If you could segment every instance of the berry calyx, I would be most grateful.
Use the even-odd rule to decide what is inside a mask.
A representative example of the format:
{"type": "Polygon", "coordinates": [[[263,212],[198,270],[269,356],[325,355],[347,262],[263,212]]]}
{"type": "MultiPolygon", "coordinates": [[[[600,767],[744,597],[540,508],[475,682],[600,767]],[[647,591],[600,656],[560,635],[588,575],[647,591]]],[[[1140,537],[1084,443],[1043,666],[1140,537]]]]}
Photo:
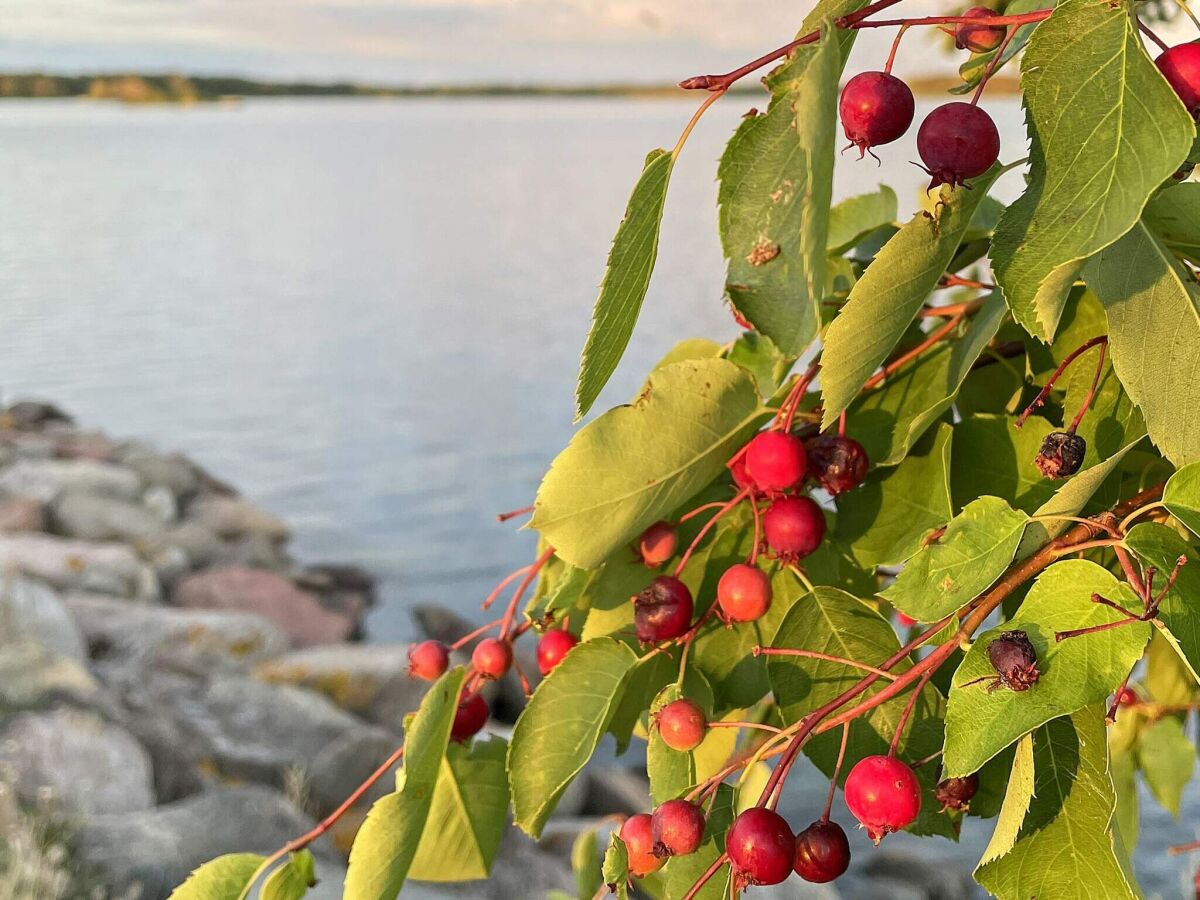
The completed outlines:
{"type": "Polygon", "coordinates": [[[777,813],[762,807],[752,807],[739,814],[726,835],[726,850],[732,862],[739,884],[771,885],[783,882],[792,872],[795,854],[795,839],[786,821],[777,813]]]}
{"type": "Polygon", "coordinates": [[[1160,54],[1155,61],[1156,66],[1183,103],[1190,114],[1195,118],[1200,112],[1200,43],[1194,42],[1171,47],[1160,54]]]}
{"type": "Polygon", "coordinates": [[[661,858],[687,855],[696,851],[702,842],[705,828],[705,818],[702,809],[697,805],[685,799],[674,799],[662,803],[653,813],[651,818],[654,856],[661,858]]]}
{"type": "Polygon", "coordinates": [[[449,664],[449,650],[444,643],[434,640],[427,640],[413,645],[408,651],[408,674],[412,677],[429,681],[435,680],[445,673],[449,664]]]}
{"type": "Polygon", "coordinates": [[[480,693],[473,693],[461,698],[452,723],[450,736],[453,741],[461,743],[469,739],[483,729],[487,722],[489,715],[489,708],[480,693]]]}
{"type": "Polygon", "coordinates": [[[772,590],[769,576],[756,566],[742,563],[733,565],[722,574],[717,586],[717,602],[725,618],[732,622],[750,622],[761,618],[769,609],[772,598],[772,590]]]}
{"type": "Polygon", "coordinates": [[[680,699],[664,705],[655,716],[654,722],[664,743],[675,751],[690,751],[696,748],[704,739],[707,723],[705,713],[692,700],[680,699]]]}
{"type": "Polygon", "coordinates": [[[768,508],[763,517],[763,529],[767,545],[780,559],[795,560],[808,556],[820,546],[826,532],[826,520],[820,506],[809,497],[790,496],[776,499],[768,508]]]}
{"type": "Polygon", "coordinates": [[[814,883],[826,883],[836,879],[847,871],[850,860],[850,850],[847,837],[840,825],[828,820],[817,820],[798,834],[795,843],[794,870],[804,880],[814,883]]]}
{"type": "Polygon", "coordinates": [[[869,837],[877,844],[886,834],[903,829],[915,821],[920,810],[921,802],[920,785],[913,770],[898,759],[888,756],[869,756],[859,761],[847,777],[844,788],[845,801],[850,811],[865,828],[869,837]]]}
{"type": "Polygon", "coordinates": [[[997,682],[1015,692],[1025,692],[1039,680],[1040,672],[1037,663],[1036,652],[1025,631],[1019,630],[1004,631],[987,646],[987,653],[989,660],[998,673],[997,682]]]}
{"type": "Polygon", "coordinates": [[[945,29],[954,36],[956,49],[965,49],[975,53],[984,53],[996,49],[1004,40],[1008,29],[1004,26],[987,24],[987,20],[997,17],[998,13],[988,8],[979,6],[970,8],[961,15],[978,20],[974,22],[960,22],[952,29],[945,29]]]}
{"type": "Polygon", "coordinates": [[[512,646],[508,641],[492,638],[481,639],[472,652],[472,663],[477,672],[485,678],[494,679],[501,678],[511,667],[513,660],[512,646]]]}
{"type": "Polygon", "coordinates": [[[561,629],[555,629],[546,632],[541,636],[536,649],[536,656],[539,672],[546,677],[562,660],[573,647],[577,645],[578,639],[569,632],[561,629]]]}
{"type": "Polygon", "coordinates": [[[660,576],[655,578],[647,588],[634,597],[635,611],[635,629],[638,640],[646,645],[679,637],[687,631],[690,626],[693,612],[693,600],[690,592],[680,579],[673,576],[660,576]]]}
{"type": "Polygon", "coordinates": [[[1075,432],[1052,432],[1046,436],[1034,461],[1035,465],[1044,477],[1055,479],[1068,477],[1076,473],[1082,465],[1086,452],[1086,441],[1075,432]]]}
{"type": "Polygon", "coordinates": [[[959,101],[945,104],[934,109],[923,121],[917,134],[917,149],[927,171],[931,176],[930,189],[942,184],[954,186],[985,173],[997,160],[1000,146],[999,133],[990,115],[982,109],[969,103],[959,101]]]}
{"type": "Polygon", "coordinates": [[[772,493],[787,491],[797,486],[806,474],[807,460],[803,442],[795,436],[778,431],[766,431],[755,436],[748,444],[744,455],[746,472],[757,488],[765,492],[772,493]]]}
{"type": "Polygon", "coordinates": [[[669,560],[674,556],[677,545],[677,536],[676,529],[670,524],[664,521],[658,521],[649,526],[642,534],[639,539],[638,550],[644,564],[650,568],[657,568],[669,560]]]}
{"type": "Polygon", "coordinates": [[[866,71],[851,78],[844,87],[839,102],[839,114],[847,140],[860,149],[860,158],[872,147],[894,142],[907,131],[913,120],[915,108],[914,96],[905,82],[889,73],[878,71],[866,71]]]}
{"type": "Polygon", "coordinates": [[[1119,693],[1117,697],[1117,701],[1120,706],[1127,707],[1136,705],[1141,701],[1133,688],[1125,687],[1119,693]]]}
{"type": "Polygon", "coordinates": [[[811,475],[830,495],[836,496],[860,485],[866,478],[869,466],[868,456],[862,445],[852,438],[838,435],[820,435],[807,442],[808,469],[811,475]]]}
{"type": "Polygon", "coordinates": [[[963,777],[946,778],[938,783],[935,790],[935,798],[941,806],[941,811],[961,811],[967,809],[971,800],[977,792],[979,787],[979,779],[977,773],[963,777]]]}
{"type": "Polygon", "coordinates": [[[663,866],[666,860],[653,854],[654,845],[651,815],[644,813],[638,813],[627,818],[619,830],[619,836],[626,846],[629,872],[636,877],[641,877],[655,871],[663,866]]]}

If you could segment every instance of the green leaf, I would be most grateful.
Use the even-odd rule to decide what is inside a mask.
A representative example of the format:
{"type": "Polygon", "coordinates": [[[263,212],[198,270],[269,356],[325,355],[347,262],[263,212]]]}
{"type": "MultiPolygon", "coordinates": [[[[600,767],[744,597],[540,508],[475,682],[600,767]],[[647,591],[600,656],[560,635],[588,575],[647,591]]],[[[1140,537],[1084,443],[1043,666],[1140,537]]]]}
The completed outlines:
{"type": "Polygon", "coordinates": [[[1191,669],[1179,644],[1171,635],[1162,629],[1155,629],[1146,656],[1146,667],[1143,678],[1143,685],[1155,702],[1170,704],[1184,704],[1196,702],[1200,697],[1200,680],[1191,669]]]}
{"type": "Polygon", "coordinates": [[[607,637],[579,644],[538,686],[514,727],[507,762],[511,786],[515,824],[536,839],[566,787],[582,769],[596,749],[622,693],[626,678],[638,658],[627,646],[607,637]]]}
{"type": "Polygon", "coordinates": [[[1031,514],[1053,496],[1056,483],[1042,477],[1033,462],[1043,440],[1055,428],[1049,421],[1032,415],[1021,429],[1014,428],[1011,416],[980,414],[967,417],[954,427],[954,449],[951,479],[955,506],[961,508],[977,497],[988,495],[1006,497],[1013,507],[1031,514]]]}
{"type": "Polygon", "coordinates": [[[1164,489],[1163,502],[1172,515],[1179,519],[1193,534],[1200,536],[1200,462],[1182,467],[1171,476],[1164,489]]]}
{"type": "Polygon", "coordinates": [[[1140,602],[1130,587],[1090,560],[1064,560],[1046,569],[1036,581],[1016,616],[978,637],[955,673],[947,710],[944,764],[947,776],[967,776],[1022,735],[1052,719],[1104,700],[1120,685],[1140,657],[1149,638],[1149,626],[1141,621],[1056,642],[1055,633],[1121,620],[1119,612],[1091,600],[1093,592],[1131,609],[1140,610],[1140,602]],[[1036,651],[1040,679],[1024,693],[1005,688],[990,690],[996,672],[987,657],[987,648],[1003,631],[1025,630],[1036,651]]]}
{"type": "Polygon", "coordinates": [[[287,862],[277,867],[264,882],[259,900],[299,900],[307,893],[308,889],[316,884],[315,865],[311,852],[306,849],[289,855],[287,862]]]}
{"type": "Polygon", "coordinates": [[[661,222],[675,155],[658,148],[647,156],[641,176],[635,186],[624,217],[616,232],[598,297],[593,310],[593,321],[583,351],[576,389],[577,421],[588,412],[616,368],[627,346],[647,291],[656,260],[661,222]]]}
{"type": "Polygon", "coordinates": [[[933,530],[946,524],[953,516],[949,483],[952,428],[944,423],[898,466],[892,469],[875,470],[861,487],[838,497],[839,513],[835,535],[837,540],[849,545],[856,562],[864,566],[892,565],[903,562],[919,550],[923,541],[933,530]]]}
{"type": "Polygon", "coordinates": [[[934,215],[921,210],[886,243],[852,289],[848,299],[825,333],[821,377],[824,405],[822,428],[829,428],[856,397],[866,381],[895,348],[946,270],[983,197],[1002,169],[998,165],[972,182],[971,188],[943,189],[942,202],[934,215]]]}
{"type": "Polygon", "coordinates": [[[1007,854],[1014,846],[1033,797],[1035,782],[1033,735],[1027,735],[1018,740],[1007,788],[992,836],[984,852],[977,869],[1007,854]]]}
{"type": "Polygon", "coordinates": [[[484,879],[488,877],[506,824],[509,794],[505,763],[506,741],[495,737],[485,741],[475,740],[470,747],[460,744],[450,744],[441,765],[425,829],[409,872],[411,878],[424,881],[448,882],[484,879]]]}
{"type": "Polygon", "coordinates": [[[757,381],[760,394],[765,398],[771,398],[784,382],[792,365],[793,359],[783,354],[769,338],[752,331],[743,333],[734,343],[726,358],[753,373],[757,381]]]}
{"type": "Polygon", "coordinates": [[[665,687],[676,679],[678,670],[678,660],[671,652],[643,656],[630,671],[625,680],[621,695],[608,724],[607,731],[616,737],[618,756],[627,750],[635,730],[656,696],[665,687]]]}
{"type": "Polygon", "coordinates": [[[1137,895],[1129,884],[1116,855],[1110,830],[1115,800],[1109,775],[1102,709],[1089,708],[1067,718],[1058,718],[1034,732],[1035,795],[1015,846],[1007,854],[980,867],[976,872],[977,881],[1001,900],[1096,900],[1133,900],[1137,895]]]}
{"type": "Polygon", "coordinates": [[[950,522],[945,533],[935,542],[920,550],[907,564],[896,580],[882,595],[895,607],[920,622],[933,622],[961,608],[992,585],[1011,562],[1027,523],[1027,516],[1012,510],[1004,500],[994,497],[983,497],[972,502],[950,522]]]}
{"type": "Polygon", "coordinates": [[[418,710],[406,726],[404,764],[397,776],[397,790],[374,803],[358,833],[351,850],[344,892],[345,900],[383,900],[397,897],[406,879],[426,824],[466,673],[462,667],[456,667],[445,674],[427,690],[418,710]]]}
{"type": "Polygon", "coordinates": [[[840,255],[856,245],[865,236],[876,229],[894,222],[898,214],[897,198],[894,190],[882,184],[877,191],[848,198],[830,208],[827,235],[827,252],[832,255],[840,255]]]}
{"type": "Polygon", "coordinates": [[[1152,197],[1143,213],[1143,220],[1146,224],[1172,252],[1194,263],[1200,263],[1200,182],[1183,182],[1167,186],[1152,197]]]}
{"type": "Polygon", "coordinates": [[[602,871],[603,880],[616,900],[628,900],[629,896],[628,891],[629,872],[628,865],[628,853],[625,845],[615,830],[610,834],[610,843],[603,860],[602,871]]]}
{"type": "Polygon", "coordinates": [[[265,859],[262,855],[247,853],[239,853],[220,856],[202,865],[191,873],[185,882],[171,893],[169,900],[237,900],[265,859]]]}
{"type": "Polygon", "coordinates": [[[603,883],[599,857],[597,832],[593,827],[580,832],[572,846],[571,859],[576,882],[576,900],[593,900],[603,883]]]}
{"type": "Polygon", "coordinates": [[[1186,735],[1183,719],[1169,715],[1150,725],[1140,736],[1137,747],[1137,760],[1147,784],[1156,799],[1175,819],[1179,819],[1182,794],[1191,779],[1196,760],[1196,747],[1186,735]]]}
{"type": "Polygon", "coordinates": [[[721,356],[723,351],[722,345],[710,339],[704,338],[691,338],[678,341],[654,366],[651,372],[656,372],[674,363],[695,360],[714,358],[721,356]]]}
{"type": "Polygon", "coordinates": [[[1143,414],[1151,438],[1160,451],[1178,467],[1200,460],[1200,418],[1185,413],[1200,407],[1200,357],[1194,349],[1200,345],[1200,298],[1194,281],[1167,249],[1143,224],[1138,224],[1122,239],[1096,257],[1085,268],[1084,278],[1105,306],[1109,327],[1109,348],[1118,378],[1143,414]]]}
{"type": "Polygon", "coordinates": [[[755,380],[746,370],[724,359],[687,361],[667,366],[649,379],[647,388],[633,404],[612,409],[581,429],[551,466],[538,491],[531,523],[565,561],[580,568],[593,569],[653,522],[667,516],[716,477],[730,457],[769,414],[760,404],[755,380]]]}
{"type": "Polygon", "coordinates": [[[827,35],[816,43],[794,49],[784,64],[766,79],[773,96],[765,115],[745,118],[725,149],[718,171],[721,239],[729,267],[726,285],[731,304],[760,332],[770,337],[783,352],[797,356],[816,336],[820,323],[820,302],[824,294],[827,223],[827,212],[831,200],[838,78],[843,64],[838,41],[827,35]]]}
{"type": "Polygon", "coordinates": [[[1193,672],[1200,673],[1200,606],[1196,603],[1200,595],[1200,562],[1194,548],[1169,527],[1155,523],[1145,523],[1134,526],[1127,534],[1125,541],[1130,550],[1148,566],[1157,568],[1156,591],[1161,590],[1180,557],[1187,557],[1189,562],[1180,569],[1175,583],[1160,605],[1158,619],[1166,628],[1187,663],[1193,672]]]}
{"type": "Polygon", "coordinates": [[[1140,829],[1140,808],[1136,761],[1131,750],[1116,750],[1110,738],[1110,773],[1113,782],[1115,797],[1115,806],[1113,824],[1114,833],[1125,847],[1130,848],[1136,847],[1140,829]]]}
{"type": "Polygon", "coordinates": [[[899,463],[925,431],[949,410],[963,382],[974,364],[996,333],[1007,312],[1002,297],[994,292],[975,316],[962,338],[942,344],[887,379],[879,389],[868,392],[853,404],[848,413],[847,430],[863,444],[874,465],[887,466],[899,463]]]}
{"type": "Polygon", "coordinates": [[[991,258],[996,277],[1017,320],[1034,336],[1048,342],[1054,335],[1067,293],[1081,262],[1116,241],[1136,223],[1150,195],[1185,159],[1196,131],[1190,117],[1144,52],[1130,5],[1102,0],[1066,0],[1034,31],[1022,61],[1022,82],[1031,146],[1028,190],[1001,217],[992,244],[991,258]]]}

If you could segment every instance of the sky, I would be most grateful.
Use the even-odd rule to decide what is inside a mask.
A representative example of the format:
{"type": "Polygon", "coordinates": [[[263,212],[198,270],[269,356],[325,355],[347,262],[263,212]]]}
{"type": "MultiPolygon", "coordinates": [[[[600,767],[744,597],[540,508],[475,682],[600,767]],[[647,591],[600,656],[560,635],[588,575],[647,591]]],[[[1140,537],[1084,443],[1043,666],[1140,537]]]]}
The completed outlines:
{"type": "MultiPolygon", "coordinates": [[[[811,3],[788,4],[758,0],[0,0],[0,70],[74,72],[128,70],[231,74],[321,80],[344,78],[385,83],[429,83],[482,80],[510,82],[671,82],[696,73],[725,71],[791,38],[811,3]]],[[[950,56],[907,49],[917,71],[950,71],[950,56]]],[[[860,39],[859,53],[884,59],[891,36],[879,30],[860,39]]],[[[918,15],[952,12],[952,2],[906,0],[904,9],[918,15]]],[[[915,35],[904,40],[928,47],[929,38],[915,35]]]]}

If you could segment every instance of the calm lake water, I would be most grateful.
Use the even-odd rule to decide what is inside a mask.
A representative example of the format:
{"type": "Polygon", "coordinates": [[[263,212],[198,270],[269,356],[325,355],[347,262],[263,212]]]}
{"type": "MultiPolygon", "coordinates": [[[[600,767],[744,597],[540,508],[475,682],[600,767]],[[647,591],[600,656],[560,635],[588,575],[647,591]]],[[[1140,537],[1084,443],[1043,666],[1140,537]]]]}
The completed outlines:
{"type": "MultiPolygon", "coordinates": [[[[273,100],[222,106],[136,108],[79,102],[7,102],[0,106],[0,385],[6,398],[34,395],[59,401],[88,424],[186,451],[294,524],[300,558],[357,561],[381,576],[383,601],[368,626],[376,639],[401,640],[413,634],[406,607],[416,602],[442,602],[470,616],[494,580],[530,557],[533,536],[494,523],[495,513],[529,503],[547,463],[571,435],[573,379],[607,249],[646,151],[674,141],[693,104],[675,101],[505,99],[481,101],[273,100]]],[[[658,269],[633,344],[598,408],[625,401],[656,358],[685,334],[728,339],[737,331],[721,302],[723,264],[716,232],[715,159],[750,101],[732,97],[715,106],[693,135],[672,180],[658,269]]],[[[907,217],[923,184],[912,136],[881,151],[882,167],[844,155],[836,172],[838,198],[870,190],[881,180],[896,188],[907,217]]],[[[1188,863],[1162,857],[1165,844],[1191,838],[1194,829],[1148,811],[1139,866],[1161,897],[1181,896],[1188,863]]],[[[1012,100],[989,102],[1005,140],[1004,159],[1025,155],[1020,112],[1012,100]]],[[[978,857],[978,840],[969,840],[955,859],[964,867],[978,857]]],[[[1020,190],[1020,177],[1008,176],[996,193],[1009,200],[1020,190]]],[[[1183,819],[1196,822],[1200,798],[1192,792],[1183,819]]]]}

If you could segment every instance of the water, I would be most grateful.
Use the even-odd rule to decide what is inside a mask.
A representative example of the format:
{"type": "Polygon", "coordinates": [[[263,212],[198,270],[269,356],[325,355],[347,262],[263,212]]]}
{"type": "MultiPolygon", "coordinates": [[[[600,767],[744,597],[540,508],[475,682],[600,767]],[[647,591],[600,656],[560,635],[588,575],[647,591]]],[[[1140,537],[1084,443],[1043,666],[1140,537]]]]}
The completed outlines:
{"type": "MultiPolygon", "coordinates": [[[[357,561],[380,575],[383,601],[368,626],[377,640],[411,636],[407,607],[414,602],[441,602],[469,615],[497,577],[530,558],[533,537],[495,524],[494,513],[529,503],[547,462],[571,435],[573,377],[607,248],[646,150],[673,142],[693,106],[676,101],[510,99],[481,101],[274,100],[222,106],[136,108],[78,102],[6,102],[0,109],[0,286],[0,384],[6,396],[35,395],[57,400],[91,425],[185,451],[294,524],[300,558],[357,561]]],[[[628,399],[653,361],[682,335],[730,338],[737,330],[720,302],[723,267],[716,231],[714,163],[748,101],[733,97],[717,104],[692,137],[672,180],[658,269],[633,344],[598,408],[628,399]]],[[[923,182],[911,136],[883,151],[883,168],[845,156],[838,164],[835,191],[840,198],[872,189],[880,179],[896,188],[906,217],[923,182]]],[[[1193,829],[1147,811],[1144,832],[1155,846],[1138,857],[1161,896],[1176,896],[1187,863],[1162,857],[1162,845],[1193,838],[1193,829]]],[[[1005,137],[1008,160],[1024,154],[1015,102],[989,103],[1005,137]]],[[[1019,177],[1008,176],[996,193],[1009,200],[1020,190],[1019,177]]],[[[1183,821],[1196,821],[1200,794],[1191,791],[1183,821]]],[[[961,865],[977,857],[981,834],[963,850],[961,865]]]]}

